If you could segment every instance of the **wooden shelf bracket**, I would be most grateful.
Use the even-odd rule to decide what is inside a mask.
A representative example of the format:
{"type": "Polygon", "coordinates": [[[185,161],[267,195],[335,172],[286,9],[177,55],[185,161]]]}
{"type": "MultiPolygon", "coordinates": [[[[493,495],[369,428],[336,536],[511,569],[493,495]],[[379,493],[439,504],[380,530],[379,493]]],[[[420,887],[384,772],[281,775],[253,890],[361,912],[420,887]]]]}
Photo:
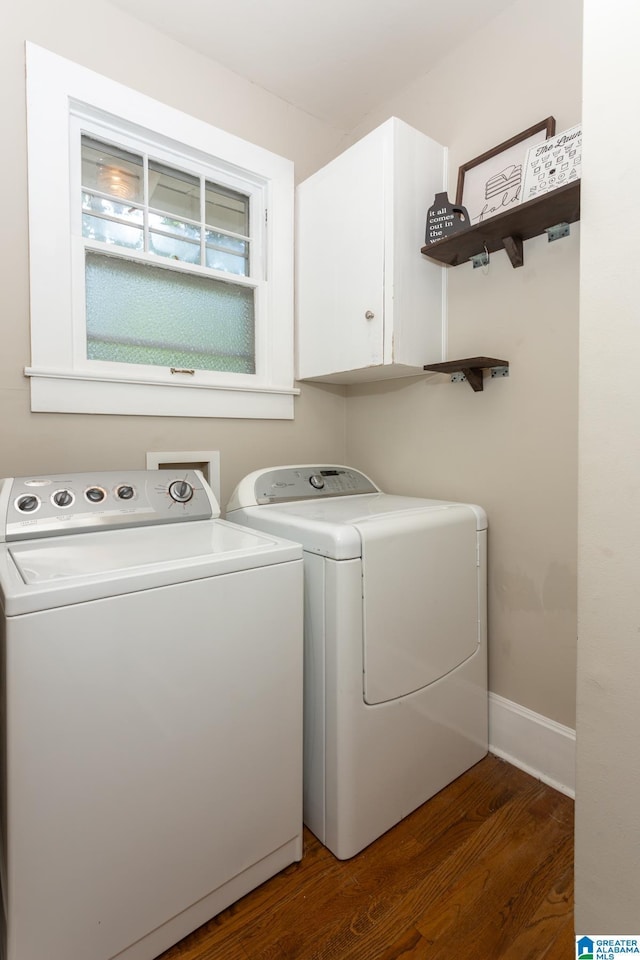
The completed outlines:
{"type": "Polygon", "coordinates": [[[474,357],[465,359],[449,361],[423,366],[424,371],[453,374],[457,372],[462,372],[474,391],[478,392],[483,390],[483,370],[501,367],[508,371],[509,361],[494,358],[482,357],[474,357]]]}
{"type": "Polygon", "coordinates": [[[509,236],[502,238],[502,243],[513,267],[515,268],[523,266],[524,261],[523,250],[523,239],[519,236],[509,236]]]}

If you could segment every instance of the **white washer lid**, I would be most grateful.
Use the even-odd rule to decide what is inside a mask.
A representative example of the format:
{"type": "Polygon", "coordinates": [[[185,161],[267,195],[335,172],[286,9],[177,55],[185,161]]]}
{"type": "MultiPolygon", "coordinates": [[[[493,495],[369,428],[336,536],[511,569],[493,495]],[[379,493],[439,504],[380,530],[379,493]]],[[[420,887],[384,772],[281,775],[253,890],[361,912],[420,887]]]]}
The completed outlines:
{"type": "Polygon", "coordinates": [[[366,524],[375,523],[377,519],[392,519],[393,515],[409,516],[427,511],[446,511],[452,508],[466,508],[474,517],[477,530],[487,529],[486,512],[478,505],[378,493],[298,501],[278,504],[267,504],[230,511],[227,518],[233,521],[299,542],[305,550],[338,560],[358,558],[362,555],[361,532],[366,524]]]}
{"type": "Polygon", "coordinates": [[[9,616],[212,576],[235,572],[301,558],[301,546],[220,520],[211,520],[164,526],[124,529],[0,545],[0,597],[5,615],[9,616]]]}

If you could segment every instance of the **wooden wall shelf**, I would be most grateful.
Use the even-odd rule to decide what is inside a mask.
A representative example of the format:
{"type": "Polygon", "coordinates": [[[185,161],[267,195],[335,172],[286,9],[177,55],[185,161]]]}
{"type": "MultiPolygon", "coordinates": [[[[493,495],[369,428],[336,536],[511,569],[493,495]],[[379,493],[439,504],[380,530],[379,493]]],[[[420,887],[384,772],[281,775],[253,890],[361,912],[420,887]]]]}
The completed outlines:
{"type": "Polygon", "coordinates": [[[547,229],[561,223],[572,223],[580,220],[580,181],[578,180],[492,217],[485,221],[460,231],[454,235],[421,248],[424,255],[445,265],[456,266],[486,251],[490,253],[505,248],[514,268],[523,265],[523,241],[542,234],[547,229]]]}
{"type": "Polygon", "coordinates": [[[425,371],[453,374],[457,372],[463,372],[472,389],[476,392],[483,390],[483,370],[498,367],[509,367],[509,361],[494,358],[482,357],[474,357],[465,359],[448,361],[423,366],[425,371]]]}

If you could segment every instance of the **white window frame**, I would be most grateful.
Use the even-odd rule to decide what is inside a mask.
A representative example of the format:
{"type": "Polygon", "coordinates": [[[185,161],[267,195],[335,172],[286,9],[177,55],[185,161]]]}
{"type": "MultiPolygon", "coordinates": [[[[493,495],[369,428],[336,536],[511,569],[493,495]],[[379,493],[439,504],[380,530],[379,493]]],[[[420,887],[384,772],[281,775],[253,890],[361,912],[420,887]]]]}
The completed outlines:
{"type": "MultiPolygon", "coordinates": [[[[32,44],[27,43],[27,90],[32,362],[24,371],[31,380],[31,409],[35,411],[142,415],[293,419],[294,376],[293,369],[293,163],[32,44]],[[160,148],[166,161],[185,153],[232,178],[237,187],[261,199],[254,209],[268,209],[268,222],[256,226],[257,250],[262,263],[256,290],[256,374],[198,371],[182,383],[167,368],[87,360],[84,302],[84,252],[86,243],[78,233],[80,132],[85,129],[99,140],[101,129],[117,142],[118,131],[152,143],[156,154],[160,148]]],[[[155,266],[210,274],[209,270],[152,257],[155,266]]],[[[127,254],[109,247],[109,255],[127,254]]],[[[243,279],[227,274],[231,283],[243,279]]]]}

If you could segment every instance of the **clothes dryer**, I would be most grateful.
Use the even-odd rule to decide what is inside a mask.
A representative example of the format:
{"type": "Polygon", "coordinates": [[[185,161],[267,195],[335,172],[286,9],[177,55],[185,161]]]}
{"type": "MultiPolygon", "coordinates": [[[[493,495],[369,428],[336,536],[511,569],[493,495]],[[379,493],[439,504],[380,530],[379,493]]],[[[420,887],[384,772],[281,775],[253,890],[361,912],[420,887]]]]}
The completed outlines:
{"type": "Polygon", "coordinates": [[[231,521],[299,542],[304,548],[305,581],[304,820],[313,833],[340,859],[354,855],[486,755],[488,735],[486,592],[487,519],[484,510],[476,505],[385,494],[362,472],[340,465],[318,464],[269,468],[252,473],[237,486],[226,511],[231,521]]]}
{"type": "Polygon", "coordinates": [[[126,471],[0,480],[0,630],[2,662],[2,895],[0,957],[12,960],[150,960],[238,898],[302,855],[302,552],[300,546],[220,520],[214,496],[198,472],[126,471]]]}

